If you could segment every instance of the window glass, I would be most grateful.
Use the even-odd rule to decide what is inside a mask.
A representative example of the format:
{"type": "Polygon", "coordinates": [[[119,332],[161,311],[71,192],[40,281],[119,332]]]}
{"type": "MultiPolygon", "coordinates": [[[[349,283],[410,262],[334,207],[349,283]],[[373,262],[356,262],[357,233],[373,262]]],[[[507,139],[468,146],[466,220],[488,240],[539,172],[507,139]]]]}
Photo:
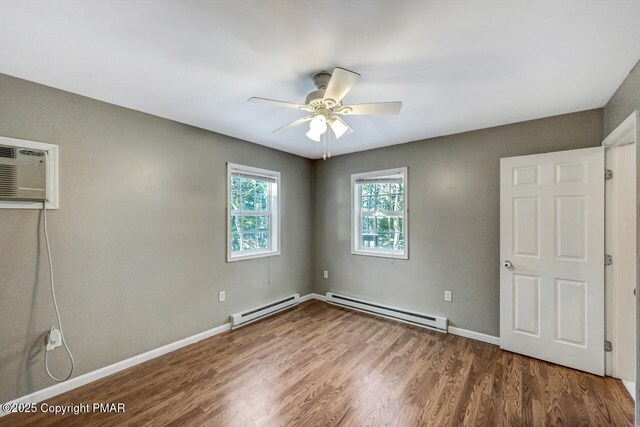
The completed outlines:
{"type": "Polygon", "coordinates": [[[353,186],[355,225],[353,232],[353,252],[370,255],[406,257],[405,237],[406,209],[405,203],[406,173],[406,168],[396,170],[366,173],[352,176],[353,186]]]}
{"type": "Polygon", "coordinates": [[[279,253],[277,240],[278,234],[278,215],[277,190],[279,182],[279,173],[260,169],[229,164],[229,182],[228,186],[229,210],[228,218],[229,222],[228,255],[228,260],[243,259],[279,253]]]}

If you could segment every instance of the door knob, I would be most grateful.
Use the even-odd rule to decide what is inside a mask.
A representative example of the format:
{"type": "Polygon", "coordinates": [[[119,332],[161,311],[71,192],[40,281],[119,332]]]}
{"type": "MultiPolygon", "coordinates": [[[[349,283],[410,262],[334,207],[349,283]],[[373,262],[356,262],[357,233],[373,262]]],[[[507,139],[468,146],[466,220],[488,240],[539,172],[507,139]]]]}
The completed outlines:
{"type": "Polygon", "coordinates": [[[509,268],[513,267],[513,265],[510,260],[506,260],[502,262],[502,264],[505,268],[509,268]]]}

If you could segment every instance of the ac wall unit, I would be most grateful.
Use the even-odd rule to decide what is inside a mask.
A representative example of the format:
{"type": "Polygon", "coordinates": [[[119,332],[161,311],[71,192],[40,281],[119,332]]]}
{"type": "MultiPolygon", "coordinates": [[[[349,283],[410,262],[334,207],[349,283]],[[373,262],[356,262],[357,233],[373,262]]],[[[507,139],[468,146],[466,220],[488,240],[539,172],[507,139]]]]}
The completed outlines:
{"type": "Polygon", "coordinates": [[[404,322],[446,333],[448,330],[448,319],[443,317],[421,313],[369,301],[363,300],[358,298],[326,292],[326,301],[333,304],[347,307],[404,322]]]}
{"type": "Polygon", "coordinates": [[[19,147],[0,145],[0,199],[9,200],[32,201],[44,201],[46,197],[46,157],[44,151],[19,147]]]}
{"type": "Polygon", "coordinates": [[[292,295],[264,305],[239,313],[230,316],[231,326],[232,329],[258,320],[276,313],[283,310],[294,306],[299,303],[299,294],[296,293],[292,295]]]}

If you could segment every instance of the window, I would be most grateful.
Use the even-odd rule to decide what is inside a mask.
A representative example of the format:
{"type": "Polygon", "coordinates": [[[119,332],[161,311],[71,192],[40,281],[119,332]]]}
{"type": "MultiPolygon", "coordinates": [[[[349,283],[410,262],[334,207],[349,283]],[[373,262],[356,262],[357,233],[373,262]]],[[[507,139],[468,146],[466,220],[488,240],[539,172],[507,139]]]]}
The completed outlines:
{"type": "Polygon", "coordinates": [[[357,174],[352,175],[352,253],[363,255],[408,259],[408,212],[407,167],[395,169],[357,174]]]}
{"type": "Polygon", "coordinates": [[[272,171],[228,163],[227,242],[227,262],[267,256],[279,255],[279,234],[280,224],[278,191],[280,182],[280,173],[272,171]]]}

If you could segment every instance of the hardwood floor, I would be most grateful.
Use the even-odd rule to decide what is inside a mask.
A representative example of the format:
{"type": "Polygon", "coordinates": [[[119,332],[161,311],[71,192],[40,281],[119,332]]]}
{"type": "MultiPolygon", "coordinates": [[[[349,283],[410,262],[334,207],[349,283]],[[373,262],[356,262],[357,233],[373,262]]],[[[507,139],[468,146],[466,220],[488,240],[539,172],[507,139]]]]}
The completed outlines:
{"type": "Polygon", "coordinates": [[[213,337],[56,397],[46,403],[62,406],[68,403],[123,402],[127,412],[55,415],[47,414],[14,414],[0,418],[0,425],[150,425],[301,426],[338,425],[353,426],[386,425],[408,426],[473,425],[549,425],[633,425],[633,402],[619,381],[592,375],[503,351],[495,346],[457,336],[438,333],[310,300],[297,307],[238,330],[213,337]]]}

